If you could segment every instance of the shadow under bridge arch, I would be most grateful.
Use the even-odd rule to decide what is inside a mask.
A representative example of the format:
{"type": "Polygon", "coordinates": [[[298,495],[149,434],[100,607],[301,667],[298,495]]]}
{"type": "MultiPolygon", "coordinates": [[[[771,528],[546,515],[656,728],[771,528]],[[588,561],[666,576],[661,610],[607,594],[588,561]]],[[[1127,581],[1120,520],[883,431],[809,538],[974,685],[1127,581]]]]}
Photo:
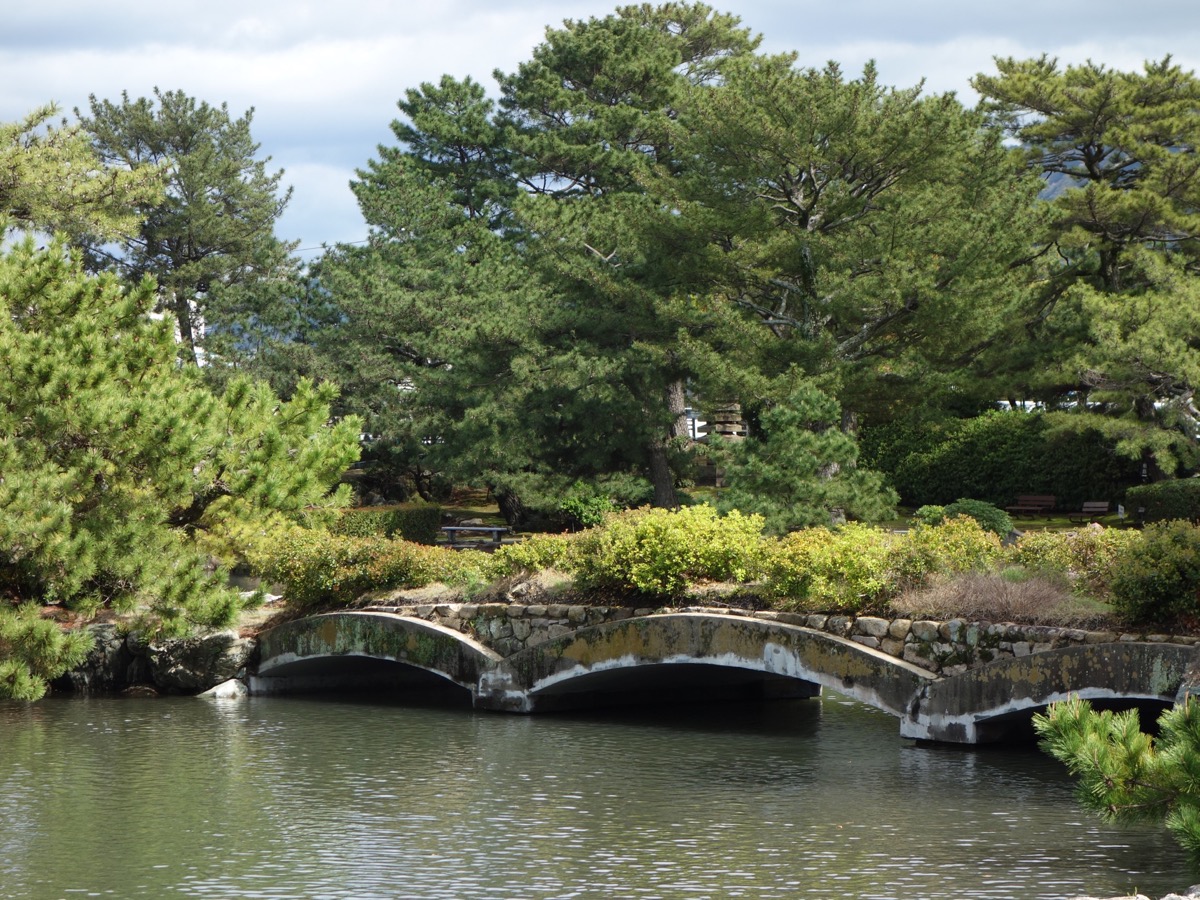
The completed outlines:
{"type": "Polygon", "coordinates": [[[590,627],[526,649],[506,659],[480,681],[477,706],[521,712],[535,712],[620,704],[758,697],[813,696],[826,686],[899,717],[931,676],[915,666],[856,643],[807,628],[746,617],[721,614],[679,613],[634,618],[590,627]]]}
{"type": "Polygon", "coordinates": [[[427,699],[442,689],[463,702],[472,702],[481,676],[503,659],[497,653],[454,630],[419,619],[387,613],[369,612],[340,612],[313,616],[284,623],[259,635],[259,663],[249,680],[252,694],[296,693],[354,689],[409,691],[427,699]]]}
{"type": "Polygon", "coordinates": [[[1137,708],[1143,712],[1142,721],[1144,727],[1198,682],[1200,651],[1196,647],[1165,643],[1121,642],[1067,647],[1001,660],[926,685],[901,723],[901,736],[947,743],[977,744],[1032,739],[1031,715],[1046,709],[1050,704],[1076,695],[1102,708],[1137,708]]]}

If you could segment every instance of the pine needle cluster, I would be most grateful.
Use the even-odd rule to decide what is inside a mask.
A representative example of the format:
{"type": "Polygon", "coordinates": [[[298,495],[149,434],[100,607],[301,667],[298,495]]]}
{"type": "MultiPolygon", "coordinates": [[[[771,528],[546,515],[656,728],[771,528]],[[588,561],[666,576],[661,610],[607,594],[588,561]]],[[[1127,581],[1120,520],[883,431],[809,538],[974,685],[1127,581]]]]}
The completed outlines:
{"type": "Polygon", "coordinates": [[[1078,781],[1077,794],[1082,804],[1113,822],[1161,822],[1200,866],[1200,704],[1190,698],[1166,711],[1158,720],[1159,736],[1155,738],[1140,729],[1139,713],[1134,709],[1118,712],[1096,710],[1088,702],[1077,697],[1052,705],[1045,714],[1034,717],[1034,725],[1045,751],[1065,764],[1078,781]]]}

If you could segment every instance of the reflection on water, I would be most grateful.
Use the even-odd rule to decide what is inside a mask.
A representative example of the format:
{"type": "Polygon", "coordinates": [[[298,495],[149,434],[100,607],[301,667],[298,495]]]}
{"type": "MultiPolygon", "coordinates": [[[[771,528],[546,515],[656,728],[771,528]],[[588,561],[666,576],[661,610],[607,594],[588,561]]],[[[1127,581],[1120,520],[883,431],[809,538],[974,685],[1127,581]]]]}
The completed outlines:
{"type": "Polygon", "coordinates": [[[921,748],[898,738],[895,719],[833,694],[823,699],[730,707],[529,718],[404,706],[373,700],[266,698],[216,703],[192,699],[51,699],[35,705],[0,705],[0,897],[38,900],[73,896],[253,898],[576,898],[1064,898],[1075,894],[1166,893],[1190,883],[1182,855],[1157,828],[1108,829],[1078,810],[1060,766],[1036,752],[921,748]]]}

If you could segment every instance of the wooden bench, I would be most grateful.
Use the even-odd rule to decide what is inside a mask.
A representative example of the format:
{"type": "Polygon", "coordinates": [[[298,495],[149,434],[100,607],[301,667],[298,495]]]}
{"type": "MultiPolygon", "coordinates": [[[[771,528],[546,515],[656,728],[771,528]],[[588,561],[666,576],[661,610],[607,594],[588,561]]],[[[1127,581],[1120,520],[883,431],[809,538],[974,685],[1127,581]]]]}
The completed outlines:
{"type": "Polygon", "coordinates": [[[1109,514],[1111,505],[1109,501],[1089,501],[1083,503],[1081,510],[1067,514],[1069,521],[1076,523],[1090,523],[1109,514]]]}
{"type": "Polygon", "coordinates": [[[1035,516],[1048,515],[1056,507],[1056,497],[1052,495],[1040,495],[1031,494],[1027,495],[1019,495],[1015,504],[1004,507],[1010,515],[1025,516],[1035,516]]]}

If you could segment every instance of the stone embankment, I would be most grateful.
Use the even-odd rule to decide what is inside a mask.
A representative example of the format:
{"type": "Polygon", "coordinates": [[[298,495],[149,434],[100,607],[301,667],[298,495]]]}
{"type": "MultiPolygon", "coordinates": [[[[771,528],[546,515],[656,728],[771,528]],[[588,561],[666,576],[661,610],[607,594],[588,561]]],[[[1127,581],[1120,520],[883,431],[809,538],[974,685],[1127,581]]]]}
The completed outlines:
{"type": "Polygon", "coordinates": [[[222,631],[190,638],[149,642],[112,624],[92,624],[88,629],[95,636],[95,644],[84,663],[55,682],[54,689],[86,693],[117,693],[138,690],[170,694],[197,694],[234,679],[243,677],[257,650],[257,640],[241,637],[234,631],[222,631]]]}
{"type": "Polygon", "coordinates": [[[940,675],[953,676],[998,659],[1027,656],[1039,652],[1071,646],[1123,642],[1198,644],[1200,637],[1145,633],[1127,633],[1005,623],[895,619],[865,616],[823,615],[717,607],[694,607],[661,609],[551,604],[491,603],[396,604],[368,606],[369,611],[389,612],[421,619],[467,634],[506,657],[539,643],[560,637],[582,628],[660,612],[694,612],[743,616],[804,627],[838,636],[883,652],[940,675]]]}

